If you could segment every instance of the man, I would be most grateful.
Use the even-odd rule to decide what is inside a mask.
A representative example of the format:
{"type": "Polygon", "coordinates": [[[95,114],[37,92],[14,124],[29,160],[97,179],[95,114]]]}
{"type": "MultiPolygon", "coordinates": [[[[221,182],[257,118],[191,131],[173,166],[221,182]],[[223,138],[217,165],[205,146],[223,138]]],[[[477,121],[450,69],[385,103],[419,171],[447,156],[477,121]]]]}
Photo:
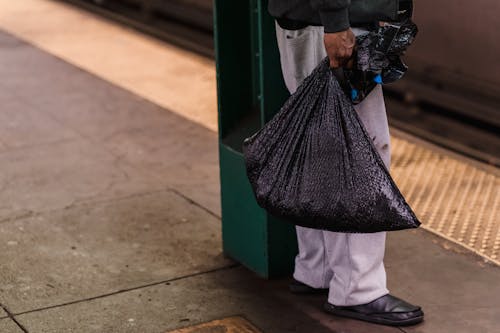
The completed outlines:
{"type": "MultiPolygon", "coordinates": [[[[328,292],[328,300],[325,304],[325,311],[333,314],[381,324],[399,326],[417,324],[423,320],[423,313],[421,309],[389,294],[386,284],[386,276],[383,260],[385,248],[386,233],[360,234],[337,233],[306,228],[297,227],[297,234],[299,250],[295,263],[294,281],[289,285],[293,293],[309,293],[328,292]]],[[[411,15],[412,1],[405,0],[269,0],[269,11],[276,19],[276,33],[280,53],[282,72],[287,87],[292,94],[305,77],[309,75],[324,57],[328,56],[332,68],[344,67],[351,57],[355,44],[355,35],[362,34],[381,21],[398,19],[398,15],[411,15]]],[[[390,138],[382,89],[380,84],[355,108],[365,126],[386,166],[390,165],[390,138]]]]}

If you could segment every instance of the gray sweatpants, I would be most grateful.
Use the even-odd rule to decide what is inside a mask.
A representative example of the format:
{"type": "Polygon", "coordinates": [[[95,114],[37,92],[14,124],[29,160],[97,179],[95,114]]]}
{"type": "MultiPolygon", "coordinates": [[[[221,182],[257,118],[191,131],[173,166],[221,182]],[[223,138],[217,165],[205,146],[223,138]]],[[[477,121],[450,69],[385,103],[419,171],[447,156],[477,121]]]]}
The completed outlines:
{"type": "MultiPolygon", "coordinates": [[[[328,302],[338,306],[346,306],[364,304],[388,293],[386,286],[386,275],[383,262],[385,247],[386,233],[360,234],[338,233],[301,227],[297,227],[297,234],[299,250],[295,263],[294,278],[315,288],[330,288],[328,302]]],[[[276,31],[284,80],[290,92],[294,92],[305,77],[309,75],[319,62],[326,57],[326,53],[323,41],[323,27],[310,26],[303,29],[291,31],[283,29],[276,24],[276,31]]],[[[372,139],[385,164],[389,167],[390,161],[390,139],[383,94],[381,86],[377,86],[362,103],[358,104],[355,108],[372,139]]],[[[355,34],[362,34],[363,30],[353,29],[355,34]]]]}

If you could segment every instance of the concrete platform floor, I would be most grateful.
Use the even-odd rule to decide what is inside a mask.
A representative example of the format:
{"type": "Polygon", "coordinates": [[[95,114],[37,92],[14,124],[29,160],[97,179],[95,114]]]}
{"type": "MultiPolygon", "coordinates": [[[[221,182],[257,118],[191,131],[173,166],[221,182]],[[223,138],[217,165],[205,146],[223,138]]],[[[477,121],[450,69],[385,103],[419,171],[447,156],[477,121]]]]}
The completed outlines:
{"type": "MultiPolygon", "coordinates": [[[[216,133],[191,117],[181,116],[182,108],[173,112],[60,59],[4,31],[0,35],[0,206],[0,332],[111,332],[164,332],[234,315],[243,316],[265,333],[298,332],[302,333],[319,332],[357,333],[412,332],[426,333],[467,332],[494,333],[500,326],[500,269],[465,250],[423,230],[393,233],[389,235],[386,262],[391,292],[425,307],[426,323],[410,328],[388,328],[329,316],[320,311],[324,297],[297,297],[287,293],[287,279],[265,281],[224,257],[220,244],[220,229],[216,133]]],[[[6,19],[2,6],[0,22],[21,26],[20,20],[6,19]]],[[[38,2],[27,0],[9,6],[38,2]]],[[[53,6],[51,2],[39,0],[41,4],[53,6]]]]}
{"type": "Polygon", "coordinates": [[[0,28],[10,32],[36,46],[110,82],[130,91],[212,130],[217,130],[217,122],[215,68],[213,61],[150,37],[78,9],[61,1],[47,0],[24,0],[20,1],[0,0],[0,28]]]}

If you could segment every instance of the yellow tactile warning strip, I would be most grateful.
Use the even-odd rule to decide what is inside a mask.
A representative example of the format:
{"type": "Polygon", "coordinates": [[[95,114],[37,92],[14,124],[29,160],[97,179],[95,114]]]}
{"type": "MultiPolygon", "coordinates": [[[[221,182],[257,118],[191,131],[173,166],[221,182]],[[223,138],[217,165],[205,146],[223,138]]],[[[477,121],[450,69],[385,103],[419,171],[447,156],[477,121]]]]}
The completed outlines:
{"type": "Polygon", "coordinates": [[[167,333],[263,333],[259,330],[248,321],[241,317],[237,316],[235,317],[230,317],[205,323],[190,327],[175,330],[166,332],[167,333]]]}
{"type": "Polygon", "coordinates": [[[418,216],[424,228],[461,245],[500,265],[500,196],[499,185],[500,173],[498,169],[469,162],[401,138],[393,138],[393,158],[391,168],[391,173],[403,194],[418,216]]]}

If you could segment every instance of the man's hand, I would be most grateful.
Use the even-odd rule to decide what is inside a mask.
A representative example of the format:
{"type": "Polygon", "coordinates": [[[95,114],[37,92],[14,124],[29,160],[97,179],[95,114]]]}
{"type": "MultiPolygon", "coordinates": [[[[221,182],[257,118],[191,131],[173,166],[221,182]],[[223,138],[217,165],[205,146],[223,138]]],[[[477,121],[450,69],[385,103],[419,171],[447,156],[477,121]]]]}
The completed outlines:
{"type": "Polygon", "coordinates": [[[335,68],[344,66],[351,57],[356,42],[355,36],[350,28],[344,31],[333,33],[324,33],[324,43],[326,51],[330,60],[330,67],[335,68]]]}

